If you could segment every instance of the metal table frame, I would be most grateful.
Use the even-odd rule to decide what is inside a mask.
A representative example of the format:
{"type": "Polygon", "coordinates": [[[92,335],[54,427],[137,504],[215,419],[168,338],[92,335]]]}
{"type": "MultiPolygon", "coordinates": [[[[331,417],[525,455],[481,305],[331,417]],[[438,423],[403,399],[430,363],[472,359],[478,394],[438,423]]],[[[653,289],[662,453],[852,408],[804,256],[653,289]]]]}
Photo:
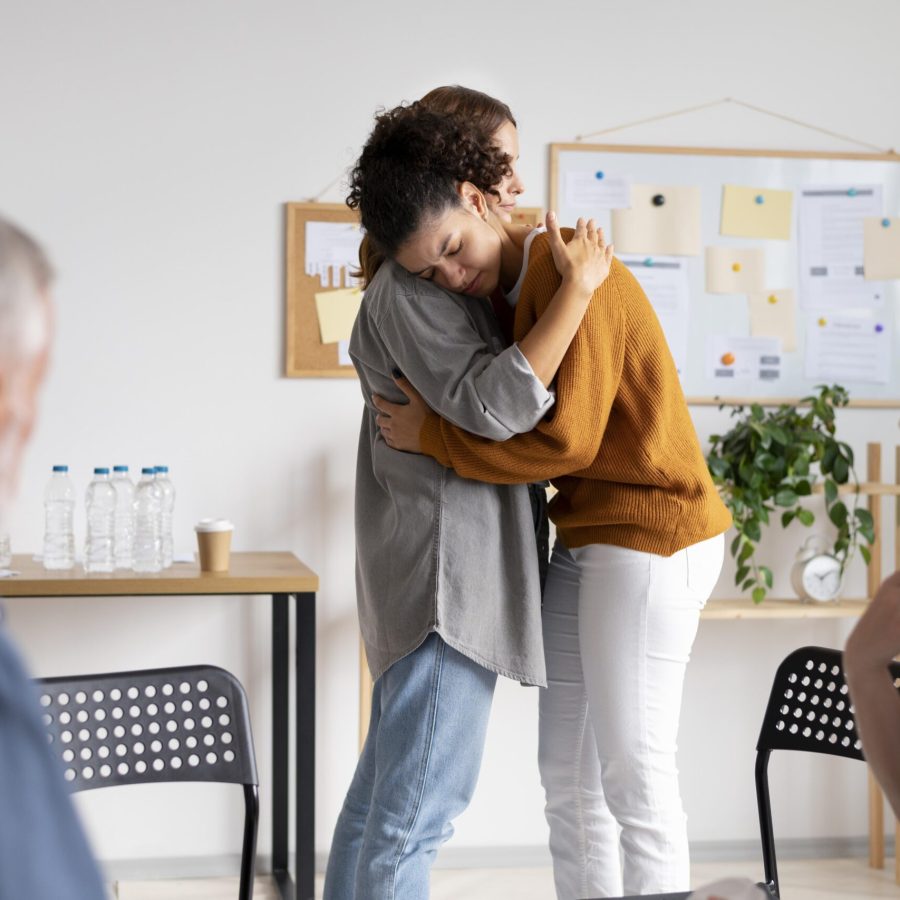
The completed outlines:
{"type": "Polygon", "coordinates": [[[316,601],[319,578],[291,553],[232,553],[229,573],[200,573],[197,565],[178,564],[162,573],[141,576],[130,572],[89,576],[79,569],[62,572],[46,572],[28,556],[15,556],[11,567],[21,572],[21,576],[0,582],[0,596],[8,598],[47,597],[111,597],[235,595],[271,596],[272,710],[272,873],[282,900],[313,900],[314,896],[316,601]],[[289,864],[290,789],[290,724],[291,661],[290,642],[294,636],[294,688],[295,788],[294,792],[295,874],[292,879],[289,864]],[[290,599],[294,600],[293,635],[290,623],[290,599]]]}

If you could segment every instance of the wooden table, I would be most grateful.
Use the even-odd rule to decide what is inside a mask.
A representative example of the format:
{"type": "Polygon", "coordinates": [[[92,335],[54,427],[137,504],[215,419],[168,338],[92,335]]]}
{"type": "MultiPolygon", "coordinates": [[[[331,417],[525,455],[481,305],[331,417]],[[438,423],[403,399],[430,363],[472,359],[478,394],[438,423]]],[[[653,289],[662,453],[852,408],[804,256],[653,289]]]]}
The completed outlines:
{"type": "Polygon", "coordinates": [[[124,571],[107,575],[87,574],[79,567],[68,571],[48,572],[28,556],[14,556],[11,567],[22,575],[0,581],[0,597],[136,597],[170,595],[269,595],[272,599],[272,785],[273,873],[282,900],[314,900],[315,718],[315,600],[319,577],[292,554],[288,552],[232,553],[229,573],[200,573],[198,564],[176,564],[161,573],[141,574],[124,571]],[[294,633],[295,643],[295,825],[296,882],[292,881],[288,861],[290,754],[289,717],[290,668],[290,620],[289,599],[293,596],[295,605],[294,633]]]}

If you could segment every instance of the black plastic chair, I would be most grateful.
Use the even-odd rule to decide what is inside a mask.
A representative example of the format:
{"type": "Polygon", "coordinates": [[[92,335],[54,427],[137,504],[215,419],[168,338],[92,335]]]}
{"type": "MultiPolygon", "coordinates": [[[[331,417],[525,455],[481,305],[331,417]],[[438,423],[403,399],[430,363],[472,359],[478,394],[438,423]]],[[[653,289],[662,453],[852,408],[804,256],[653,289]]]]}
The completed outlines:
{"type": "MultiPolygon", "coordinates": [[[[776,898],[780,896],[767,774],[769,756],[773,750],[799,750],[865,760],[856,729],[853,710],[844,676],[842,653],[836,650],[811,646],[798,649],[787,656],[777,669],[758,741],[755,777],[766,885],[776,898]]],[[[900,678],[900,663],[891,663],[890,670],[895,679],[900,678]]]]}
{"type": "Polygon", "coordinates": [[[252,900],[258,822],[258,781],[247,700],[242,686],[231,673],[214,666],[182,667],[45,679],[39,681],[40,700],[50,742],[62,761],[65,778],[73,792],[125,784],[189,781],[236,783],[243,785],[245,809],[239,900],[252,900]]]}

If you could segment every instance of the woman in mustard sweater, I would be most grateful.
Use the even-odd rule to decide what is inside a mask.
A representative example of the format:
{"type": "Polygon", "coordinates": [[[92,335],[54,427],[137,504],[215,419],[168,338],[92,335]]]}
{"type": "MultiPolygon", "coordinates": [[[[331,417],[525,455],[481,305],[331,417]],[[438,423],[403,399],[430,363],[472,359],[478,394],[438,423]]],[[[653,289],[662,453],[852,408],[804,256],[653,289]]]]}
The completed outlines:
{"type": "MultiPolygon", "coordinates": [[[[627,268],[614,260],[609,278],[596,291],[556,377],[557,400],[551,416],[532,431],[496,443],[470,434],[433,414],[407,384],[407,407],[376,400],[383,437],[393,449],[426,453],[464,477],[501,484],[551,479],[558,491],[549,509],[559,535],[544,596],[544,636],[548,684],[540,699],[540,769],[546,792],[557,895],[562,899],[685,890],[689,883],[688,847],[675,761],[682,684],[700,613],[719,575],[729,515],[712,484],[661,327],[646,296],[627,268]]],[[[450,141],[417,127],[416,109],[400,108],[380,116],[350,182],[367,233],[379,250],[412,273],[453,291],[488,297],[499,287],[515,307],[515,336],[520,340],[544,312],[561,282],[547,237],[491,216],[482,192],[470,183],[448,181],[450,141]],[[419,149],[418,169],[411,173],[406,153],[399,162],[397,148],[414,142],[419,149]]]]}

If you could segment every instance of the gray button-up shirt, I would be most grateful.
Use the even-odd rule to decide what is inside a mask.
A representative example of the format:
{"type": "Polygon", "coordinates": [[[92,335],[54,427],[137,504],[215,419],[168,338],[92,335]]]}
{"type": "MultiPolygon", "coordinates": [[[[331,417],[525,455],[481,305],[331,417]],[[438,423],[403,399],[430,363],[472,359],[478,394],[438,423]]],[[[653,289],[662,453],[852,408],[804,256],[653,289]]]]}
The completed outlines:
{"type": "Polygon", "coordinates": [[[484,667],[524,683],[546,685],[540,616],[540,593],[532,516],[525,485],[493,485],[464,479],[427,456],[389,449],[376,426],[372,395],[377,393],[396,403],[406,400],[392,380],[392,369],[398,368],[438,414],[467,430],[496,441],[533,429],[554,402],[516,345],[507,348],[487,301],[453,294],[409,274],[394,262],[384,263],[366,291],[350,342],[350,353],[358,373],[365,402],[358,453],[356,491],[357,592],[360,623],[372,677],[377,679],[391,664],[416,649],[430,632],[437,632],[446,643],[484,667]]]}

